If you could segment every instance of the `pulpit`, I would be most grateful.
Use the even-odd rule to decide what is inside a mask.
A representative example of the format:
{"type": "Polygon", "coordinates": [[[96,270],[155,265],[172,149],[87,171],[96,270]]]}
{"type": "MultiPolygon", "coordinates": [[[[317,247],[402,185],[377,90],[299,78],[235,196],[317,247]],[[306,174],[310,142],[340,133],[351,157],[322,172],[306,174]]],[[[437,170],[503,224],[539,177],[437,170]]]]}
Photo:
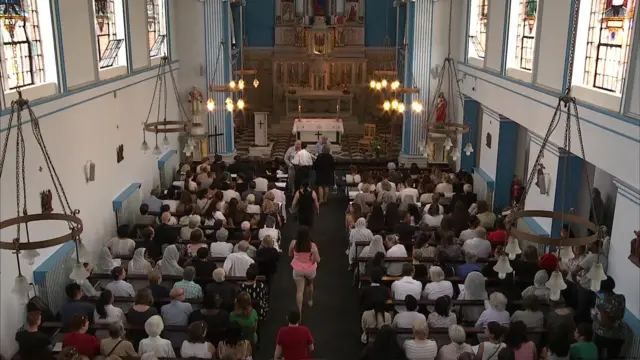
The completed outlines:
{"type": "Polygon", "coordinates": [[[428,162],[431,164],[448,164],[449,158],[448,160],[449,155],[444,143],[445,143],[447,136],[443,134],[430,133],[428,136],[428,141],[427,145],[429,149],[429,153],[428,162]]]}
{"type": "Polygon", "coordinates": [[[249,154],[252,156],[265,157],[269,157],[271,153],[273,144],[268,142],[267,129],[269,112],[254,112],[254,143],[249,149],[249,154]]]}

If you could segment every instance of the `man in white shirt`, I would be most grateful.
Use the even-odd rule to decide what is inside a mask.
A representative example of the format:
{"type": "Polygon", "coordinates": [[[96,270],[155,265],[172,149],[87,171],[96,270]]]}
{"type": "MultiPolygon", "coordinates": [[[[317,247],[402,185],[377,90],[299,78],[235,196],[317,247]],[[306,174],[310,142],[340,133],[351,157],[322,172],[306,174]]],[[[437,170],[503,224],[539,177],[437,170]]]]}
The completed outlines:
{"type": "Polygon", "coordinates": [[[403,190],[399,191],[398,196],[401,202],[405,196],[410,196],[413,198],[413,202],[417,203],[419,198],[419,194],[418,190],[413,187],[413,181],[412,179],[408,179],[406,183],[406,187],[403,190]]]}
{"type": "MultiPolygon", "coordinates": [[[[393,282],[391,288],[392,296],[394,300],[405,300],[407,295],[412,295],[416,299],[420,299],[422,290],[422,285],[420,281],[413,279],[414,272],[414,268],[412,264],[406,263],[402,265],[402,278],[393,282]]],[[[407,310],[405,306],[396,306],[396,311],[403,312],[407,310]]]]}
{"type": "Polygon", "coordinates": [[[382,176],[383,180],[376,185],[376,191],[377,193],[381,193],[383,191],[382,186],[382,184],[385,180],[389,182],[391,187],[391,191],[395,196],[396,190],[396,184],[390,181],[389,179],[389,175],[387,172],[383,172],[382,176]]]}
{"type": "Polygon", "coordinates": [[[491,244],[486,238],[486,230],[479,226],[476,230],[476,235],[473,239],[467,240],[463,243],[462,249],[465,253],[472,252],[476,254],[478,258],[482,259],[486,259],[491,257],[491,244]]]}
{"type": "Polygon", "coordinates": [[[238,242],[238,252],[228,255],[224,263],[223,268],[226,274],[230,276],[246,276],[246,271],[250,265],[255,261],[248,256],[247,251],[249,247],[249,243],[245,241],[238,242]]]}
{"type": "MultiPolygon", "coordinates": [[[[398,243],[398,238],[394,235],[388,235],[385,240],[385,245],[388,249],[385,257],[408,257],[406,249],[403,245],[398,243]]],[[[393,262],[388,265],[387,270],[387,274],[391,276],[399,276],[402,272],[403,268],[403,264],[406,265],[406,263],[397,262],[393,262]]]]}
{"type": "Polygon", "coordinates": [[[267,216],[264,228],[260,229],[258,233],[258,239],[262,242],[265,236],[269,235],[274,242],[274,246],[279,252],[280,250],[279,246],[280,242],[280,231],[275,228],[276,219],[272,216],[267,216]]]}
{"type": "Polygon", "coordinates": [[[260,176],[259,176],[255,178],[254,181],[256,185],[255,191],[261,192],[263,193],[267,191],[268,185],[268,180],[260,176]]]}
{"type": "Polygon", "coordinates": [[[478,228],[479,224],[479,219],[474,215],[473,215],[469,217],[469,227],[467,230],[463,230],[460,235],[459,238],[459,242],[462,243],[475,237],[476,235],[476,229],[478,228]]]}
{"type": "Polygon", "coordinates": [[[131,297],[135,297],[135,292],[133,286],[129,283],[123,280],[126,278],[126,272],[124,268],[120,266],[116,266],[111,270],[111,274],[114,280],[105,287],[106,289],[111,291],[113,296],[131,297]]]}
{"type": "Polygon", "coordinates": [[[221,187],[223,194],[223,200],[226,204],[227,203],[233,198],[235,198],[239,201],[241,201],[241,197],[239,193],[235,190],[235,185],[224,182],[225,183],[222,183],[221,187]]]}
{"type": "Polygon", "coordinates": [[[292,161],[292,163],[295,167],[295,183],[294,185],[296,190],[299,189],[304,180],[310,180],[311,171],[313,163],[313,156],[304,148],[297,152],[292,161]]]}
{"type": "Polygon", "coordinates": [[[426,321],[425,315],[418,312],[418,301],[413,295],[407,294],[404,299],[406,311],[398,313],[394,318],[392,323],[392,327],[402,329],[411,328],[415,320],[422,320],[426,321]]]}
{"type": "Polygon", "coordinates": [[[288,183],[290,190],[292,194],[297,190],[295,187],[295,168],[292,162],[297,152],[301,150],[301,141],[297,140],[292,147],[287,150],[284,156],[284,160],[288,168],[288,183]]]}
{"type": "Polygon", "coordinates": [[[210,252],[212,257],[227,257],[232,253],[233,249],[233,244],[226,242],[228,237],[228,230],[225,228],[220,228],[215,234],[217,242],[212,242],[210,246],[210,252]]]}

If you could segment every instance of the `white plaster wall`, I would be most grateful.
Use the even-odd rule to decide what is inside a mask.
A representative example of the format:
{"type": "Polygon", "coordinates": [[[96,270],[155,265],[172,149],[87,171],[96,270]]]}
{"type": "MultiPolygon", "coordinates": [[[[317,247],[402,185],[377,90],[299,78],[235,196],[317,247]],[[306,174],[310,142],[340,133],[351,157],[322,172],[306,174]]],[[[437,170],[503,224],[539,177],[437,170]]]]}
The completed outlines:
{"type": "Polygon", "coordinates": [[[77,87],[97,80],[97,55],[95,51],[95,42],[92,17],[93,9],[89,7],[89,2],[80,0],[59,0],[60,21],[62,32],[62,42],[64,46],[64,67],[66,71],[67,80],[67,84],[69,88],[77,87]]]}
{"type": "Polygon", "coordinates": [[[196,86],[205,94],[208,86],[205,75],[206,74],[205,47],[204,3],[197,0],[184,0],[179,7],[175,7],[173,12],[176,20],[173,27],[177,41],[172,42],[172,46],[180,54],[188,54],[188,56],[182,56],[183,61],[180,62],[179,76],[181,93],[187,93],[191,87],[196,86]]]}
{"type": "Polygon", "coordinates": [[[618,186],[618,195],[616,199],[615,212],[615,216],[611,236],[611,242],[608,259],[608,269],[607,273],[615,279],[616,283],[616,287],[615,291],[625,295],[626,303],[626,307],[636,318],[640,317],[640,290],[638,286],[638,279],[640,279],[640,268],[631,262],[628,258],[630,251],[630,243],[634,236],[634,231],[640,230],[640,195],[637,189],[630,189],[625,186],[618,186]]]}
{"type": "Polygon", "coordinates": [[[498,119],[498,114],[484,107],[482,117],[482,122],[480,142],[478,146],[480,153],[479,167],[489,175],[495,182],[496,176],[497,163],[498,155],[498,146],[500,127],[500,123],[498,119]],[[491,144],[491,148],[487,147],[486,138],[486,133],[490,133],[492,138],[491,144]]]}
{"type": "MultiPolygon", "coordinates": [[[[640,39],[636,40],[635,60],[635,69],[629,74],[631,75],[628,80],[632,84],[626,88],[630,90],[628,112],[635,115],[636,117],[640,118],[640,55],[640,44],[640,39]]],[[[638,32],[636,30],[636,35],[638,32]]]]}
{"type": "MultiPolygon", "coordinates": [[[[142,139],[141,123],[146,117],[155,82],[156,70],[152,69],[137,75],[34,107],[34,111],[40,118],[43,137],[72,206],[81,210],[80,216],[84,224],[83,240],[90,250],[96,250],[109,238],[115,234],[115,216],[112,209],[112,200],[128,185],[135,182],[143,183],[142,191],[146,192],[159,183],[159,177],[156,157],[150,153],[144,154],[139,150],[142,139]],[[96,164],[96,181],[85,183],[84,164],[90,159],[96,164]],[[116,146],[124,144],[124,161],[118,164],[116,160],[116,146]]],[[[26,145],[26,156],[27,200],[30,213],[40,213],[39,191],[53,188],[42,157],[35,141],[29,124],[24,130],[26,145]],[[37,170],[41,166],[45,167],[43,173],[37,170]]],[[[9,358],[17,348],[13,339],[16,329],[22,325],[25,313],[10,291],[1,291],[0,296],[0,352],[9,358]]],[[[10,134],[9,149],[0,186],[0,212],[2,221],[15,216],[15,140],[16,134],[15,130],[10,134]]],[[[5,250],[0,252],[0,281],[4,289],[10,290],[17,274],[15,255],[5,250]]],[[[39,240],[59,236],[68,231],[64,223],[48,222],[30,227],[31,240],[39,240]]],[[[57,248],[43,249],[34,266],[22,261],[23,274],[31,279],[32,271],[57,248]]],[[[0,236],[4,242],[15,237],[15,227],[1,231],[0,236]]],[[[169,116],[176,115],[176,106],[169,96],[169,116]]],[[[60,204],[54,194],[53,211],[61,211],[60,204]]],[[[0,118],[0,128],[6,128],[8,116],[0,118]]],[[[170,136],[172,147],[178,146],[175,136],[170,136]]],[[[1,132],[0,141],[4,141],[8,132],[1,132]]],[[[153,147],[152,137],[148,136],[149,145],[153,147]]]]}
{"type": "Polygon", "coordinates": [[[517,146],[516,163],[514,171],[520,177],[521,181],[527,177],[526,169],[528,160],[528,152],[530,140],[529,137],[530,136],[528,131],[525,127],[518,125],[517,138],[517,146]]]}
{"type": "Polygon", "coordinates": [[[485,56],[485,67],[489,68],[496,71],[501,71],[502,57],[503,59],[503,38],[505,23],[505,10],[508,0],[491,0],[489,3],[488,25],[485,56]]]}
{"type": "Polygon", "coordinates": [[[148,66],[150,63],[147,20],[146,0],[129,0],[128,4],[129,8],[130,24],[130,33],[133,68],[135,70],[148,66]]]}
{"type": "Polygon", "coordinates": [[[536,68],[536,83],[546,87],[558,90],[562,89],[562,85],[565,61],[564,61],[568,29],[568,20],[572,14],[571,1],[542,0],[542,4],[539,6],[540,12],[538,28],[540,36],[536,41],[536,45],[538,54],[536,68]],[[552,54],[554,56],[546,56],[552,54]]]}
{"type": "MultiPolygon", "coordinates": [[[[541,194],[539,189],[535,184],[535,180],[526,199],[525,206],[525,210],[542,210],[553,211],[554,207],[558,164],[558,152],[550,143],[545,150],[543,155],[544,157],[541,161],[545,166],[545,172],[549,173],[550,182],[547,185],[548,194],[541,194]]],[[[540,140],[531,136],[529,158],[527,174],[531,172],[540,149],[540,140]]],[[[551,234],[552,219],[548,218],[534,218],[538,223],[547,233],[551,234]]]]}

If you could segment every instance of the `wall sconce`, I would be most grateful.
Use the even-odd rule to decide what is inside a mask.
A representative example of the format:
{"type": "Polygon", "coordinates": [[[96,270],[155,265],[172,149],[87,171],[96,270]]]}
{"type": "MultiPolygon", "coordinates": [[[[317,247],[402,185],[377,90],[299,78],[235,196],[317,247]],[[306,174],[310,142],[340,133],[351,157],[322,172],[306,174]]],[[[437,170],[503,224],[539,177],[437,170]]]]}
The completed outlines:
{"type": "Polygon", "coordinates": [[[87,183],[95,181],[95,164],[90,160],[85,163],[84,168],[86,184],[87,183]]]}

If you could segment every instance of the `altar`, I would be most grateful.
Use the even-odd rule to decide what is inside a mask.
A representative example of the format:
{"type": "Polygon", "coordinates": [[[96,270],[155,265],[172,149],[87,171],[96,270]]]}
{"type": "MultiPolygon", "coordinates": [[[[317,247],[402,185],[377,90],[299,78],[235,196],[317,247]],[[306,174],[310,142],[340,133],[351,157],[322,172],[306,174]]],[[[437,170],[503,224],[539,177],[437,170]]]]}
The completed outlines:
{"type": "Polygon", "coordinates": [[[324,116],[333,116],[338,117],[351,115],[353,95],[349,93],[346,94],[341,91],[331,90],[298,90],[294,93],[286,93],[286,116],[298,116],[303,115],[312,118],[324,116]]]}
{"type": "Polygon", "coordinates": [[[344,128],[342,119],[324,119],[318,118],[314,119],[310,118],[304,118],[302,119],[298,118],[294,120],[292,133],[296,135],[296,139],[301,141],[304,143],[317,143],[322,137],[326,136],[330,142],[337,144],[340,143],[342,135],[344,132],[344,128]]]}

